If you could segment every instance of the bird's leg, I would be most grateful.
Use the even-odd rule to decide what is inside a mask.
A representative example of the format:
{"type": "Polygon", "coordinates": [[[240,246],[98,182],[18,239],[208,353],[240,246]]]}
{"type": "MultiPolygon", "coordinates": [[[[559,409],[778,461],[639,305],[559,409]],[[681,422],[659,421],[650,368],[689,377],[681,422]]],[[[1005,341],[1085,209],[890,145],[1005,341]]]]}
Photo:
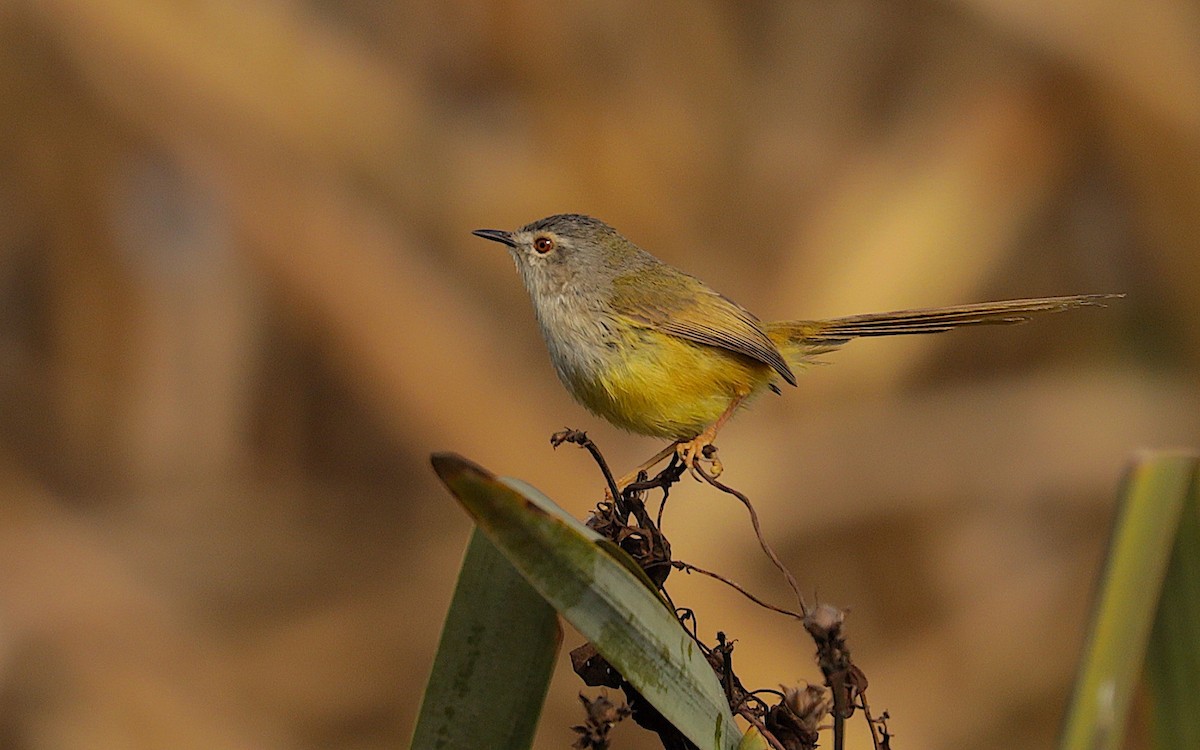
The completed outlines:
{"type": "Polygon", "coordinates": [[[717,421],[708,427],[696,437],[689,441],[681,441],[675,444],[676,451],[683,463],[698,481],[701,477],[697,474],[697,464],[704,459],[710,461],[712,468],[711,474],[714,478],[722,473],[723,467],[719,459],[714,456],[705,455],[706,451],[713,443],[718,432],[738,408],[744,397],[740,396],[733,398],[730,404],[717,421]]]}
{"type": "Polygon", "coordinates": [[[711,474],[714,478],[722,473],[723,467],[719,459],[705,455],[706,449],[712,445],[718,432],[738,408],[745,396],[736,396],[717,420],[692,440],[679,440],[672,443],[633,470],[616,481],[617,490],[623,491],[627,486],[635,481],[641,472],[647,471],[673,454],[677,454],[685,465],[699,481],[699,476],[696,472],[696,463],[702,460],[710,461],[712,468],[711,474]]]}
{"type": "Polygon", "coordinates": [[[618,490],[623,491],[627,486],[635,481],[641,472],[647,471],[675,453],[681,441],[676,441],[667,446],[650,459],[640,465],[631,472],[623,476],[615,482],[618,490]]]}

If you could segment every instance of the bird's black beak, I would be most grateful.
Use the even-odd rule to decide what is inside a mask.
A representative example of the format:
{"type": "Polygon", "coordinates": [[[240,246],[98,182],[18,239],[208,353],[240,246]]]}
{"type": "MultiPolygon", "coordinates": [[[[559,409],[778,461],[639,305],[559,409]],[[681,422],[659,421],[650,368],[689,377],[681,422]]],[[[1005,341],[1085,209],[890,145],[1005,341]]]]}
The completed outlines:
{"type": "Polygon", "coordinates": [[[516,242],[513,237],[513,233],[508,231],[491,229],[479,229],[472,232],[473,235],[489,240],[501,243],[512,248],[516,248],[516,242]]]}

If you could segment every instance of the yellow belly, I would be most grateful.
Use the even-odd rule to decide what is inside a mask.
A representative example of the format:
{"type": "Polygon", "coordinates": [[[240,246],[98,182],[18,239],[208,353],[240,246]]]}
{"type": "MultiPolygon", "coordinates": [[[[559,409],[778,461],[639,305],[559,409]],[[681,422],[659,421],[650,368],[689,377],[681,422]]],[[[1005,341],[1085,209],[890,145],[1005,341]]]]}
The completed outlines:
{"type": "Polygon", "coordinates": [[[771,382],[773,375],[769,366],[728,350],[696,343],[650,329],[638,329],[629,333],[622,345],[616,347],[601,372],[583,382],[569,384],[576,398],[591,410],[622,428],[638,433],[680,440],[694,437],[719,419],[735,398],[751,396],[771,382]]]}

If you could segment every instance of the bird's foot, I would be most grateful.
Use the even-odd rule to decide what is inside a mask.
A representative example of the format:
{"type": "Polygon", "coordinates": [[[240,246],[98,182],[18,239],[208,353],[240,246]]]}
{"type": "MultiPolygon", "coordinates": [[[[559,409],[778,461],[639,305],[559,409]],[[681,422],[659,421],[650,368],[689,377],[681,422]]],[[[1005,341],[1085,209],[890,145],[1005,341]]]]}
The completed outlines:
{"type": "Polygon", "coordinates": [[[677,456],[697,481],[704,481],[702,473],[714,478],[718,477],[723,471],[723,466],[720,460],[716,455],[717,448],[712,442],[714,437],[706,434],[702,434],[691,440],[678,443],[676,447],[677,456]],[[707,472],[702,468],[705,463],[709,466],[707,472]]]}

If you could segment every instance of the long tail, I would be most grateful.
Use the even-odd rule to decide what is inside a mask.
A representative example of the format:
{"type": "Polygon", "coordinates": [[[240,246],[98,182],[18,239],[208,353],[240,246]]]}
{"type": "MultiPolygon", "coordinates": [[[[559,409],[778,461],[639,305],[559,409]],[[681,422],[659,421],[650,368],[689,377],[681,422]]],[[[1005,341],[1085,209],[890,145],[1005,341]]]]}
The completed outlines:
{"type": "Polygon", "coordinates": [[[1123,294],[1091,294],[1014,300],[860,315],[819,321],[787,321],[768,323],[762,327],[788,359],[801,359],[833,350],[856,337],[939,333],[961,327],[981,325],[1004,325],[1022,323],[1041,313],[1056,313],[1087,306],[1104,307],[1106,300],[1123,297],[1123,294]]]}

